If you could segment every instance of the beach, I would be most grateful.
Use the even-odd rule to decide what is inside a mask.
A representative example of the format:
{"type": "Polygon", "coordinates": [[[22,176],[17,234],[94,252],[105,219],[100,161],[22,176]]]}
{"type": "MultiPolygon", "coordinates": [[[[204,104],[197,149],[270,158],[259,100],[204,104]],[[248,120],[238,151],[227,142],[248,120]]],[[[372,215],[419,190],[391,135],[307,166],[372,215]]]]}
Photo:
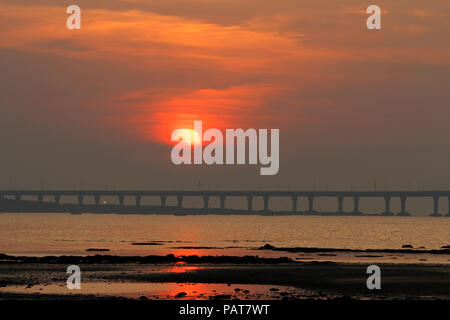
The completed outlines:
{"type": "Polygon", "coordinates": [[[208,300],[213,299],[238,300],[255,300],[314,299],[321,300],[342,298],[361,299],[402,299],[450,299],[450,272],[447,265],[401,264],[379,264],[382,271],[382,290],[368,290],[366,286],[367,275],[366,271],[367,265],[355,263],[311,262],[279,262],[255,261],[255,263],[127,263],[87,263],[79,265],[82,271],[82,284],[80,290],[69,290],[66,286],[66,273],[67,264],[55,263],[22,263],[2,261],[0,265],[0,299],[170,299],[208,300]]]}
{"type": "Polygon", "coordinates": [[[1,214],[0,219],[0,299],[102,299],[207,300],[223,299],[230,300],[343,299],[398,299],[402,300],[421,299],[450,299],[450,274],[449,220],[424,217],[315,217],[199,216],[103,215],[84,214],[75,216],[67,214],[1,214]],[[371,265],[378,265],[381,271],[381,290],[368,290],[366,283],[368,276],[367,267],[371,265]],[[67,266],[79,266],[81,270],[81,289],[68,290],[67,285],[67,266]]]}

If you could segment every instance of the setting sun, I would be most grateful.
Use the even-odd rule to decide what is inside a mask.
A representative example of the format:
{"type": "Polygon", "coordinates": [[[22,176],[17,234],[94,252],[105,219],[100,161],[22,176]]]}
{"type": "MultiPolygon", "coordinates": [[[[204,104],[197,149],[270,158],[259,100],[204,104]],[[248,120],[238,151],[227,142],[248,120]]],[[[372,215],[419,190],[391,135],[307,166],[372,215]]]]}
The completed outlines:
{"type": "Polygon", "coordinates": [[[179,139],[187,144],[194,145],[194,146],[201,145],[202,139],[199,134],[195,130],[191,129],[178,129],[174,131],[174,135],[178,137],[179,139]]]}

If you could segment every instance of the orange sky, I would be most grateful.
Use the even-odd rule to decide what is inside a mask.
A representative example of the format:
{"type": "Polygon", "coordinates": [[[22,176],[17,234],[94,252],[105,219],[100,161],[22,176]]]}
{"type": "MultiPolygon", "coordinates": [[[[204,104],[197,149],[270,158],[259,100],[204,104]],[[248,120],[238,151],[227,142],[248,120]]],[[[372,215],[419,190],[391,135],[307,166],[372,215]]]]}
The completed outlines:
{"type": "MultiPolygon", "coordinates": [[[[0,51],[4,66],[1,79],[5,93],[1,106],[4,117],[5,143],[14,143],[13,148],[32,146],[46,148],[55,145],[90,154],[100,164],[105,160],[90,153],[85,145],[111,146],[130,155],[135,166],[145,168],[144,161],[156,158],[160,161],[157,166],[171,171],[167,151],[143,151],[142,146],[148,143],[164,150],[170,144],[170,131],[182,127],[192,127],[193,120],[202,120],[205,127],[230,128],[281,128],[282,156],[291,163],[302,161],[312,168],[311,175],[350,172],[355,168],[353,151],[345,158],[341,150],[370,150],[371,160],[358,154],[359,163],[371,163],[370,176],[395,176],[402,181],[433,161],[433,171],[422,173],[440,182],[439,172],[445,171],[449,153],[444,151],[432,160],[423,156],[432,141],[440,151],[448,145],[448,122],[450,47],[448,40],[450,3],[446,1],[378,1],[383,10],[382,31],[370,32],[365,28],[366,4],[362,1],[303,1],[285,0],[277,1],[233,0],[77,1],[82,10],[82,30],[67,30],[65,8],[60,1],[50,0],[36,2],[0,0],[0,51]],[[398,170],[407,155],[422,154],[410,168],[398,170]],[[393,166],[376,156],[390,151],[393,166]],[[329,159],[332,163],[318,162],[316,158],[329,159]],[[312,157],[305,160],[305,152],[312,157]]],[[[88,165],[67,164],[77,172],[94,170],[88,165]]],[[[360,165],[355,177],[368,170],[366,166],[360,165]]],[[[17,162],[12,154],[6,161],[17,162]]],[[[24,163],[25,171],[34,166],[24,163]]]]}

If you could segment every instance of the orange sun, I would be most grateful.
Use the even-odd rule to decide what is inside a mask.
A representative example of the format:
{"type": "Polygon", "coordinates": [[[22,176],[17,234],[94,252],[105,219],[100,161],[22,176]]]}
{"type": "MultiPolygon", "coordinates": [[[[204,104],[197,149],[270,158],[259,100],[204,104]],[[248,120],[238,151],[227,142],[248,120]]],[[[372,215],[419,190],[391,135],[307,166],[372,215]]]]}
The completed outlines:
{"type": "Polygon", "coordinates": [[[176,130],[177,134],[176,135],[181,138],[181,140],[187,144],[195,146],[198,146],[202,144],[202,139],[197,131],[196,131],[192,129],[178,129],[176,130]]]}

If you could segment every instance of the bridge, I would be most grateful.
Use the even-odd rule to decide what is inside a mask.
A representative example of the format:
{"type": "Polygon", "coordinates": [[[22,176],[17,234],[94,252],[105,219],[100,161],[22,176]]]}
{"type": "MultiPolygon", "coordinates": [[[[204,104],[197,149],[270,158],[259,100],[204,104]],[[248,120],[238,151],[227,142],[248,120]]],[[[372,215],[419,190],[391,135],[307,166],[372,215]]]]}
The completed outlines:
{"type": "Polygon", "coordinates": [[[353,200],[353,209],[350,213],[354,215],[362,214],[359,208],[361,198],[379,198],[384,199],[385,207],[381,215],[388,216],[408,216],[407,208],[407,198],[428,198],[432,200],[433,210],[430,216],[438,217],[444,215],[439,212],[439,199],[444,198],[448,199],[449,209],[445,216],[450,216],[450,191],[212,191],[208,190],[160,191],[123,190],[119,191],[101,190],[0,190],[0,211],[8,212],[10,207],[23,208],[28,212],[40,211],[46,209],[53,210],[64,209],[63,211],[85,212],[108,211],[105,209],[120,209],[125,212],[138,212],[144,209],[152,210],[156,207],[141,206],[143,197],[158,197],[160,201],[159,209],[169,208],[166,204],[168,197],[174,197],[177,202],[177,206],[171,208],[183,212],[183,200],[188,197],[200,197],[203,201],[203,209],[225,213],[232,210],[226,208],[226,199],[234,197],[243,197],[247,199],[246,213],[254,212],[253,205],[254,199],[258,197],[263,198],[263,212],[269,212],[270,197],[283,197],[291,200],[291,213],[318,214],[314,207],[315,198],[335,198],[337,206],[336,214],[343,214],[344,199],[349,198],[353,200]],[[101,204],[102,197],[116,197],[119,204],[115,206],[101,204]],[[394,198],[400,200],[400,211],[395,214],[391,211],[391,202],[394,198]],[[300,212],[297,207],[298,201],[302,198],[307,199],[308,209],[300,212]],[[217,197],[220,201],[220,208],[209,208],[209,202],[211,197],[217,197]],[[60,200],[64,197],[71,197],[77,199],[75,204],[65,204],[60,200]],[[130,197],[134,199],[134,205],[125,205],[125,199],[130,197]],[[94,200],[95,205],[86,205],[84,200],[89,197],[94,200]],[[33,200],[23,200],[24,197],[35,199],[33,200]]]}

